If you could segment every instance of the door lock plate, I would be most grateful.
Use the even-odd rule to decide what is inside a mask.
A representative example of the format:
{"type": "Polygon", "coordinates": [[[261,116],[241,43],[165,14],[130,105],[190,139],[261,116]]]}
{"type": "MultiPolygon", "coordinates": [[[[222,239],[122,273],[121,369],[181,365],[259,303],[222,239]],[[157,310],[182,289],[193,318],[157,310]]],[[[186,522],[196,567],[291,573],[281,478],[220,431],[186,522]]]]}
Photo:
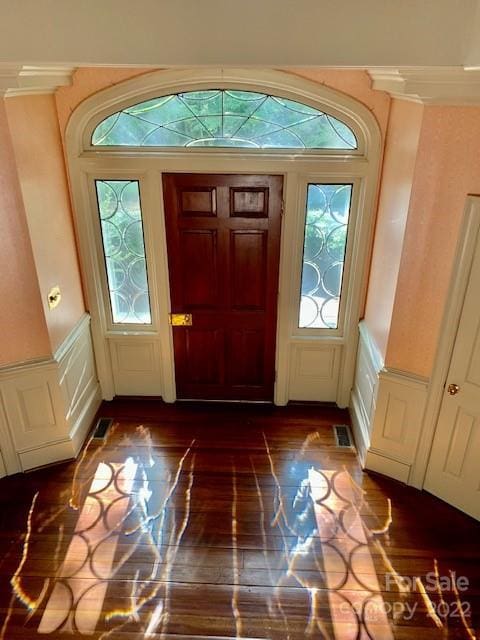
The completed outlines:
{"type": "Polygon", "coordinates": [[[171,326],[192,326],[192,314],[184,313],[171,313],[169,316],[171,326]]]}

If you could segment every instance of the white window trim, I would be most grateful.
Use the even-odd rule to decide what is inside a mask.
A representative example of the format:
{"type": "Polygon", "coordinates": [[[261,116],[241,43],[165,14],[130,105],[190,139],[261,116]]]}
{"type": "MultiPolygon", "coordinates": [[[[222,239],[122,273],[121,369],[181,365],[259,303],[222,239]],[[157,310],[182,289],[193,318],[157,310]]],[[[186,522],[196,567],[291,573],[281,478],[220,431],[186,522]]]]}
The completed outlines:
{"type": "Polygon", "coordinates": [[[302,261],[299,261],[295,272],[295,280],[294,287],[297,297],[297,303],[296,314],[291,319],[291,331],[292,335],[315,337],[322,336],[326,338],[342,337],[344,333],[345,321],[348,316],[347,311],[350,305],[350,276],[353,251],[355,243],[355,229],[358,219],[358,204],[362,186],[362,180],[358,178],[330,175],[326,179],[325,175],[310,174],[300,176],[299,195],[297,209],[298,213],[297,218],[297,242],[304,244],[305,226],[307,211],[307,192],[309,184],[352,184],[352,192],[349,218],[347,227],[348,231],[345,255],[340,305],[338,319],[338,325],[336,329],[299,327],[299,309],[301,297],[302,261]]]}
{"type": "Polygon", "coordinates": [[[353,377],[358,335],[358,324],[365,297],[381,148],[381,134],[376,120],[366,107],[351,97],[324,86],[284,72],[266,70],[218,69],[158,71],[137,77],[99,92],[81,103],[71,116],[66,133],[66,143],[81,261],[89,309],[92,316],[92,329],[100,381],[105,399],[113,397],[115,390],[109,343],[115,336],[144,338],[149,336],[158,343],[161,359],[159,390],[165,401],[174,401],[175,395],[172,331],[167,322],[170,300],[161,172],[247,173],[274,173],[284,175],[285,212],[282,229],[278,309],[275,402],[281,405],[289,401],[291,346],[297,344],[343,344],[336,401],[341,407],[348,404],[353,377]],[[90,146],[91,132],[103,118],[127,105],[167,93],[210,88],[214,86],[266,92],[285,97],[325,110],[351,127],[357,137],[359,148],[354,151],[309,150],[305,152],[235,149],[164,149],[152,147],[114,149],[90,146]],[[358,215],[349,249],[352,258],[348,300],[344,310],[344,337],[319,330],[301,330],[297,328],[299,273],[303,251],[303,226],[305,203],[301,195],[307,182],[337,181],[355,182],[358,215]],[[97,216],[96,201],[92,203],[92,179],[127,179],[140,180],[145,243],[149,272],[152,325],[112,326],[109,320],[102,263],[99,259],[99,239],[93,216],[97,216]]]}

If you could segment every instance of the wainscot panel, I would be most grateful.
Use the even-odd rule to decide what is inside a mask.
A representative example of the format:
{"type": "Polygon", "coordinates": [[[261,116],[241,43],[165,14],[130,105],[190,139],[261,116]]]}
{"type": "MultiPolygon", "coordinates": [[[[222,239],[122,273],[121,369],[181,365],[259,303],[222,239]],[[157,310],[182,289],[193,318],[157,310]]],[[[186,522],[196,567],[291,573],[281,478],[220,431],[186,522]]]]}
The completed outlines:
{"type": "Polygon", "coordinates": [[[160,341],[157,337],[136,336],[121,336],[108,338],[111,356],[115,390],[116,395],[162,396],[162,383],[160,367],[161,361],[160,341]]]}
{"type": "Polygon", "coordinates": [[[354,439],[361,464],[364,466],[367,452],[370,446],[372,418],[375,414],[378,385],[379,373],[383,366],[382,358],[368,330],[366,324],[362,321],[359,326],[360,332],[354,381],[351,395],[350,408],[354,439]]]}
{"type": "Polygon", "coordinates": [[[289,385],[289,399],[294,400],[313,400],[325,402],[336,402],[337,394],[338,376],[343,345],[334,343],[330,344],[320,344],[306,340],[291,345],[290,358],[291,365],[289,385]]]}
{"type": "Polygon", "coordinates": [[[406,373],[384,369],[379,373],[376,408],[372,415],[371,442],[365,460],[365,468],[379,472],[406,483],[410,483],[410,472],[414,459],[422,427],[428,391],[428,381],[406,373]]]}
{"type": "Polygon", "coordinates": [[[6,473],[10,474],[66,459],[76,457],[85,439],[101,400],[95,368],[90,331],[90,318],[85,314],[52,358],[5,367],[0,370],[0,447],[6,473]]]}

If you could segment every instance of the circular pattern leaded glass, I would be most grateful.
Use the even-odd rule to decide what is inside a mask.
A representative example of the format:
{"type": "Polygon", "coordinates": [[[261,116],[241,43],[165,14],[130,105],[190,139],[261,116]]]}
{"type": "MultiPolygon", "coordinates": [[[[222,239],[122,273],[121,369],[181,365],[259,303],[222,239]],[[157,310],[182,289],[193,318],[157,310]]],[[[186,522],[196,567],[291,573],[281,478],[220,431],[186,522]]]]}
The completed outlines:
{"type": "Polygon", "coordinates": [[[133,323],[150,324],[151,318],[149,296],[139,189],[138,181],[118,180],[96,180],[96,188],[106,269],[112,312],[113,323],[133,323]]]}
{"type": "Polygon", "coordinates": [[[352,184],[309,184],[308,188],[301,289],[301,299],[299,313],[299,328],[335,329],[338,325],[338,321],[347,235],[347,229],[351,200],[352,184]]]}

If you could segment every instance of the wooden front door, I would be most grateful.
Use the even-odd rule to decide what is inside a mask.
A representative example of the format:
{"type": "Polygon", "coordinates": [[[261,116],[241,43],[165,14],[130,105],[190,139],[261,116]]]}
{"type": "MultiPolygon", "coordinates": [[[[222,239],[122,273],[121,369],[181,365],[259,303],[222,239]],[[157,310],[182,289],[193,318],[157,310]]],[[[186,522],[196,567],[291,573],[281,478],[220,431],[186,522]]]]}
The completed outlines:
{"type": "Polygon", "coordinates": [[[172,314],[192,314],[192,325],[173,327],[177,398],[256,400],[272,400],[275,376],[275,349],[283,176],[242,175],[165,174],[163,178],[172,314]]]}

